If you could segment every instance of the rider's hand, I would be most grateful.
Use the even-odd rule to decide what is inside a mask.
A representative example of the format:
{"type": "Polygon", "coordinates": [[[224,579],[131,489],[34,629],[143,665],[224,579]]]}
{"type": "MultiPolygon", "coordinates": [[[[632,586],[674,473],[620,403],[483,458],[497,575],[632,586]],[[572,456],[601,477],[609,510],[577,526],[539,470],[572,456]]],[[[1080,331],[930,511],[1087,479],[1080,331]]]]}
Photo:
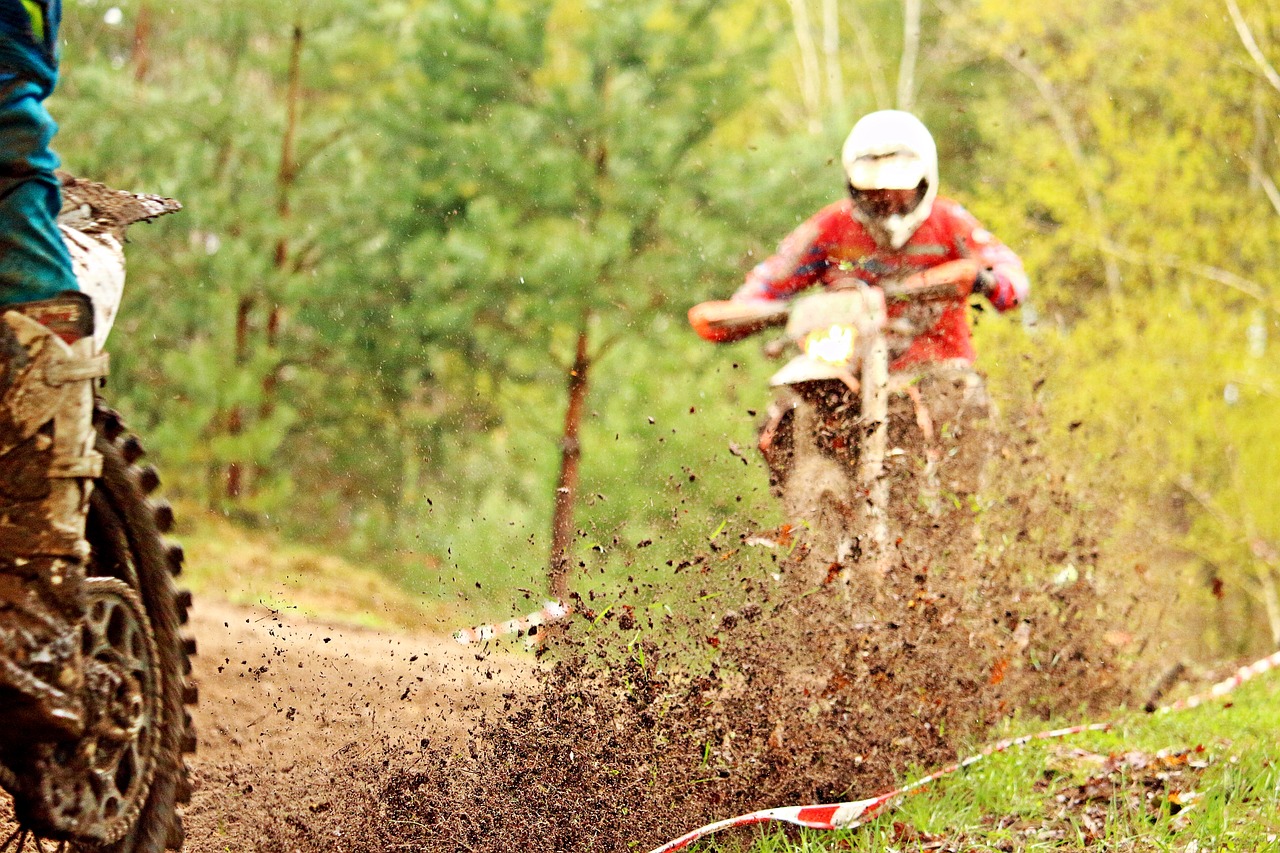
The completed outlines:
{"type": "Polygon", "coordinates": [[[996,278],[993,271],[985,268],[980,268],[975,278],[971,289],[971,293],[977,295],[989,295],[996,285],[996,278]]]}

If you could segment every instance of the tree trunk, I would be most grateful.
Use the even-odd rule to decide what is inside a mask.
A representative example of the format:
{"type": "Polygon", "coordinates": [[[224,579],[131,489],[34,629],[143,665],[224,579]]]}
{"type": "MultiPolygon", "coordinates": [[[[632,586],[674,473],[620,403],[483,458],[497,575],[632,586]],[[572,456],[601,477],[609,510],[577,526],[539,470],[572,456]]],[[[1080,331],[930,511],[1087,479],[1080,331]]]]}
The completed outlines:
{"type": "MultiPolygon", "coordinates": [[[[296,136],[299,123],[301,96],[301,59],[305,36],[300,25],[295,25],[292,35],[286,99],[286,122],[283,133],[276,189],[276,214],[283,225],[292,216],[291,195],[297,176],[296,136]]],[[[248,365],[251,359],[251,333],[264,306],[267,315],[261,319],[264,336],[263,346],[269,351],[277,349],[284,319],[283,306],[269,293],[247,292],[238,301],[235,329],[235,363],[239,368],[248,365]]],[[[226,464],[225,497],[234,503],[251,492],[256,473],[250,460],[232,459],[226,464]]],[[[261,380],[262,396],[255,415],[260,419],[269,417],[274,410],[278,384],[278,366],[273,366],[261,380]]],[[[228,414],[227,433],[234,436],[243,434],[247,419],[253,416],[242,403],[236,403],[228,414]]],[[[284,275],[290,262],[290,245],[284,229],[273,248],[273,266],[284,275]]]]}
{"type": "MultiPolygon", "coordinates": [[[[243,294],[238,301],[236,315],[234,348],[234,363],[238,369],[248,362],[248,354],[251,319],[256,300],[254,294],[243,294]]],[[[244,462],[233,458],[227,462],[225,470],[224,487],[224,497],[232,502],[238,501],[244,493],[246,474],[244,462]]],[[[241,403],[234,403],[227,416],[226,424],[227,434],[231,436],[242,435],[244,427],[244,411],[241,403]]]]}
{"type": "MultiPolygon", "coordinates": [[[[277,197],[276,212],[282,223],[291,219],[291,193],[297,177],[296,136],[300,118],[301,92],[301,62],[304,40],[304,34],[300,24],[295,24],[293,29],[286,98],[286,121],[282,141],[276,191],[277,197]]],[[[289,246],[287,232],[282,232],[276,246],[275,265],[278,270],[284,270],[289,260],[289,246]]]]}
{"type": "MultiPolygon", "coordinates": [[[[262,393],[258,414],[261,421],[271,417],[275,410],[275,401],[277,394],[282,364],[277,363],[272,365],[263,377],[261,385],[262,393]]],[[[281,329],[283,322],[283,314],[282,307],[278,302],[273,300],[268,314],[265,332],[265,347],[270,353],[278,348],[281,329]]]]}
{"type": "MultiPolygon", "coordinates": [[[[244,475],[243,468],[239,462],[233,460],[226,466],[225,485],[225,497],[232,502],[237,502],[242,495],[244,475]]],[[[230,435],[239,435],[243,432],[242,409],[237,405],[230,411],[227,421],[227,430],[230,435]]]]}
{"type": "Polygon", "coordinates": [[[913,108],[915,86],[915,76],[921,36],[921,0],[904,0],[904,35],[903,48],[900,61],[897,92],[897,109],[910,112],[913,108]]]}
{"type": "MultiPolygon", "coordinates": [[[[288,223],[292,215],[291,198],[298,174],[296,137],[300,120],[301,96],[301,61],[304,43],[304,31],[299,23],[293,28],[286,101],[286,120],[281,147],[280,164],[277,177],[277,197],[276,212],[282,226],[288,223]]],[[[262,399],[259,409],[260,417],[266,418],[273,414],[278,387],[280,365],[273,365],[262,381],[262,399]]],[[[283,307],[277,299],[271,299],[267,321],[265,345],[269,352],[277,349],[284,319],[283,307]]],[[[275,249],[274,264],[277,271],[287,276],[292,254],[287,229],[282,227],[275,249]]]]}
{"type": "Polygon", "coordinates": [[[134,79],[138,82],[144,81],[148,75],[150,68],[151,12],[148,4],[144,2],[139,6],[133,36],[132,55],[134,66],[134,79]]]}
{"type": "Polygon", "coordinates": [[[807,124],[809,132],[816,133],[821,130],[821,104],[820,95],[821,75],[817,49],[814,42],[812,29],[805,0],[789,0],[793,21],[793,26],[799,49],[801,64],[799,76],[802,100],[805,106],[807,124]]]}
{"type": "Polygon", "coordinates": [[[591,362],[588,350],[587,318],[585,314],[578,335],[574,362],[569,372],[567,385],[568,397],[561,443],[561,465],[555,493],[549,571],[549,586],[552,597],[563,602],[568,594],[568,582],[572,557],[571,546],[574,529],[574,512],[577,497],[581,451],[579,436],[589,384],[588,376],[591,362]]]}

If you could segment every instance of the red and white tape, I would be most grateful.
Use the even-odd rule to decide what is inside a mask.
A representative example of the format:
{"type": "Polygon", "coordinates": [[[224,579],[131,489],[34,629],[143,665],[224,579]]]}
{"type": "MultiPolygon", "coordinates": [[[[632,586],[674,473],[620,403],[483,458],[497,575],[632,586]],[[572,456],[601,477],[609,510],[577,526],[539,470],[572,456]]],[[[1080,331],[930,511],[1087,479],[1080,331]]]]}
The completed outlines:
{"type": "Polygon", "coordinates": [[[469,645],[502,636],[530,632],[530,630],[545,624],[551,624],[566,618],[572,609],[558,601],[547,601],[541,609],[532,613],[500,623],[495,623],[459,630],[453,634],[453,638],[462,645],[469,645]]]}
{"type": "MultiPolygon", "coordinates": [[[[674,853],[701,839],[724,829],[768,822],[783,822],[813,829],[828,830],[856,828],[877,815],[889,804],[941,778],[968,767],[986,757],[1032,741],[1059,738],[1085,732],[1110,730],[1112,723],[1096,723],[1051,730],[999,741],[985,748],[981,752],[949,765],[898,789],[869,799],[831,804],[765,809],[703,826],[655,849],[650,853],[674,853]]],[[[1280,667],[1280,651],[1268,657],[1241,668],[1233,675],[1204,692],[1159,709],[1158,713],[1188,709],[1228,694],[1245,682],[1269,670],[1280,667]]]]}
{"type": "Polygon", "coordinates": [[[1269,656],[1239,669],[1230,677],[1214,685],[1204,692],[1175,702],[1158,710],[1159,713],[1193,708],[1226,695],[1247,681],[1272,669],[1280,667],[1280,650],[1269,656]]]}
{"type": "Polygon", "coordinates": [[[1054,739],[1088,731],[1102,731],[1110,728],[1110,723],[1098,723],[1053,730],[1002,740],[985,748],[981,752],[947,766],[903,787],[869,799],[831,804],[767,809],[706,825],[651,851],[651,853],[670,853],[683,849],[694,842],[723,829],[773,821],[788,823],[813,829],[830,830],[856,828],[881,812],[885,806],[939,779],[972,765],[986,757],[1033,740],[1054,739]]]}

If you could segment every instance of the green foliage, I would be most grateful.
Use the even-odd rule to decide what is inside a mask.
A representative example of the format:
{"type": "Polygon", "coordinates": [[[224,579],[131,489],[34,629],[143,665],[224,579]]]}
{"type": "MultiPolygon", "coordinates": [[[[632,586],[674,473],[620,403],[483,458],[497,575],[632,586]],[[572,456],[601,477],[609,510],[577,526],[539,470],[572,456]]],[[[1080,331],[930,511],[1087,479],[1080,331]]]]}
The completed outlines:
{"type": "MultiPolygon", "coordinates": [[[[541,564],[555,467],[566,350],[585,315],[604,355],[595,385],[603,401],[616,387],[667,423],[706,391],[694,378],[680,391],[668,380],[697,358],[709,372],[720,365],[667,315],[684,313],[692,281],[709,293],[730,287],[742,248],[716,206],[716,186],[731,183],[716,164],[738,165],[736,149],[715,150],[711,131],[747,101],[768,43],[712,4],[606,4],[583,11],[550,3],[354,4],[339,2],[272,7],[227,3],[214,15],[180,15],[137,1],[122,5],[123,23],[108,24],[94,3],[68,6],[65,82],[53,107],[64,125],[59,144],[70,169],[121,186],[174,195],[187,209],[135,236],[129,293],[115,339],[114,400],[147,435],[173,490],[247,519],[363,550],[393,546],[418,548],[461,563],[457,575],[525,584],[541,564]],[[290,56],[295,28],[301,33],[300,91],[291,127],[290,56]],[[252,476],[243,495],[228,496],[224,481],[233,463],[252,476]],[[293,171],[280,168],[290,127],[296,136],[293,171]],[[690,254],[691,234],[707,246],[690,254]]],[[[602,455],[587,458],[586,492],[611,494],[583,526],[639,542],[652,520],[670,514],[637,485],[634,468],[650,458],[653,431],[644,420],[596,404],[584,441],[602,455]]],[[[700,465],[707,452],[671,463],[644,484],[654,490],[684,464],[700,465]]],[[[717,493],[707,498],[709,513],[725,509],[717,493]]],[[[734,412],[734,425],[750,431],[749,419],[734,412]]]]}
{"type": "MultiPolygon", "coordinates": [[[[1280,458],[1268,451],[1280,437],[1276,385],[1280,378],[1280,296],[1272,272],[1279,261],[1280,208],[1263,185],[1280,171],[1274,114],[1280,91],[1265,84],[1230,20],[1193,2],[1160,4],[1087,3],[1029,14],[997,0],[977,4],[975,24],[952,20],[958,32],[987,31],[986,56],[1007,60],[1004,84],[986,86],[981,111],[1000,132],[988,138],[979,164],[985,180],[973,184],[975,210],[1023,251],[1034,277],[1037,328],[1018,344],[989,323],[987,348],[1034,348],[1040,355],[1051,422],[1080,424],[1075,450],[1066,453],[1097,497],[1123,509],[1117,539],[1128,537],[1133,560],[1154,560],[1167,578],[1185,566],[1200,581],[1220,581],[1236,603],[1220,613],[1209,640],[1246,645],[1251,634],[1237,625],[1255,619],[1280,641],[1280,564],[1275,557],[1280,525],[1273,485],[1280,477],[1280,458]]],[[[1258,3],[1244,14],[1256,34],[1274,33],[1280,19],[1258,3]]]]}
{"type": "Polygon", "coordinates": [[[338,259],[360,239],[358,186],[368,170],[366,130],[350,120],[357,84],[338,89],[347,36],[363,3],[285,4],[224,3],[216,15],[186,15],[142,1],[121,5],[123,23],[109,24],[96,3],[68,4],[63,84],[53,105],[63,126],[58,145],[71,170],[118,186],[177,196],[185,211],[146,230],[144,251],[130,251],[130,284],[115,339],[132,345],[115,347],[115,399],[154,441],[184,491],[229,509],[221,482],[226,466],[236,462],[258,474],[240,510],[258,513],[279,512],[298,484],[278,460],[296,449],[299,436],[311,428],[308,395],[318,389],[332,345],[327,329],[290,323],[311,297],[312,283],[336,275],[338,259]],[[291,30],[295,25],[312,38],[303,42],[302,74],[311,86],[301,95],[295,174],[282,176],[281,155],[288,122],[287,91],[291,30]],[[228,422],[235,411],[244,425],[233,430],[228,422]]]}
{"type": "MultiPolygon", "coordinates": [[[[425,6],[410,22],[421,40],[408,68],[413,84],[376,117],[404,172],[390,189],[390,208],[397,212],[386,254],[394,259],[396,288],[411,294],[412,305],[387,300],[381,289],[362,294],[371,313],[402,309],[410,323],[393,333],[414,342],[393,370],[417,370],[417,382],[433,385],[450,379],[485,392],[475,403],[487,410],[486,435],[474,435],[464,447],[437,446],[424,475],[448,479],[467,508],[487,505],[513,529],[506,551],[458,546],[480,565],[518,557],[529,567],[528,529],[542,530],[550,507],[547,488],[558,460],[559,396],[569,350],[581,330],[595,342],[594,355],[629,359],[620,384],[642,384],[638,370],[654,346],[689,348],[685,333],[654,317],[673,311],[669,294],[682,292],[708,258],[689,256],[687,235],[695,229],[716,233],[725,247],[725,224],[706,215],[708,139],[718,117],[732,114],[749,94],[761,43],[723,40],[724,23],[712,4],[602,4],[584,9],[535,2],[518,18],[498,3],[474,2],[447,11],[425,6]],[[469,448],[487,445],[511,462],[500,469],[468,464],[469,448]],[[451,377],[430,369],[441,350],[440,362],[461,368],[451,377]],[[637,349],[629,344],[637,336],[648,340],[637,349]]],[[[618,528],[645,516],[646,494],[634,488],[634,472],[609,449],[596,459],[587,451],[585,492],[598,493],[613,479],[627,491],[611,493],[610,506],[588,507],[585,524],[618,528]]],[[[638,420],[611,428],[592,418],[585,427],[584,445],[599,445],[597,434],[639,438],[638,420]]],[[[451,516],[453,533],[433,531],[433,542],[475,538],[462,518],[451,516]]],[[[367,349],[385,369],[385,345],[367,349]]],[[[605,387],[613,378],[592,372],[592,387],[605,387]]]]}
{"type": "MultiPolygon", "coordinates": [[[[146,435],[173,491],[239,518],[369,555],[397,547],[441,560],[410,583],[441,595],[474,581],[502,601],[541,573],[559,453],[567,366],[579,331],[588,332],[594,361],[583,439],[583,568],[622,572],[637,560],[658,566],[736,512],[765,525],[777,520],[756,458],[730,455],[730,443],[748,452],[768,370],[753,343],[712,350],[682,328],[689,304],[726,293],[796,222],[839,194],[838,144],[858,113],[891,104],[902,40],[901,3],[860,3],[830,26],[810,3],[807,60],[796,3],[524,0],[226,2],[193,8],[126,0],[117,24],[95,0],[67,0],[63,85],[50,106],[63,126],[57,144],[71,171],[124,187],[176,196],[187,210],[134,233],[129,290],[113,342],[113,399],[146,435]],[[299,45],[299,87],[289,88],[293,46],[299,45]],[[239,496],[227,493],[232,468],[246,479],[239,496]]],[[[1153,564],[1162,577],[1192,577],[1218,613],[1210,639],[1253,642],[1241,619],[1280,633],[1280,513],[1277,396],[1280,392],[1276,109],[1277,11],[1253,1],[1239,10],[1263,57],[1251,55],[1230,15],[1191,0],[1161,4],[1090,1],[1056,9],[981,0],[926,10],[916,103],[939,137],[945,186],[1026,258],[1034,285],[1023,328],[1005,318],[979,324],[979,347],[998,394],[1012,400],[1033,380],[1046,427],[1045,450],[1115,522],[1117,562],[1153,564]]]]}

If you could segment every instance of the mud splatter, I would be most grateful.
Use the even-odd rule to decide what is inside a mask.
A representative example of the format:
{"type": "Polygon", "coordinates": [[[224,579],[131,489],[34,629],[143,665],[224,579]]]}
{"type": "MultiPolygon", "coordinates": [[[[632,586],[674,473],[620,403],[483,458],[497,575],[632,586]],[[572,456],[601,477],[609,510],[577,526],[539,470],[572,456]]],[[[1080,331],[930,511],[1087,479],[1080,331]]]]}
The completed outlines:
{"type": "MultiPolygon", "coordinates": [[[[509,694],[474,726],[464,749],[424,742],[417,750],[395,749],[334,769],[326,811],[272,823],[260,849],[379,851],[646,850],[704,822],[759,808],[868,796],[890,786],[913,768],[955,759],[958,739],[981,737],[987,727],[1015,713],[1038,715],[1105,709],[1131,698],[1110,645],[1096,590],[1087,580],[1029,576],[1023,563],[1040,545],[996,550],[954,540],[973,531],[972,510],[957,507],[932,519],[934,536],[899,544],[893,565],[881,577],[850,577],[857,567],[832,565],[802,542],[778,562],[747,558],[749,549],[692,560],[706,568],[696,606],[637,628],[637,610],[622,607],[598,614],[579,601],[574,622],[547,641],[537,687],[530,695],[509,694]]],[[[742,531],[739,540],[766,541],[777,532],[742,531]]]]}

